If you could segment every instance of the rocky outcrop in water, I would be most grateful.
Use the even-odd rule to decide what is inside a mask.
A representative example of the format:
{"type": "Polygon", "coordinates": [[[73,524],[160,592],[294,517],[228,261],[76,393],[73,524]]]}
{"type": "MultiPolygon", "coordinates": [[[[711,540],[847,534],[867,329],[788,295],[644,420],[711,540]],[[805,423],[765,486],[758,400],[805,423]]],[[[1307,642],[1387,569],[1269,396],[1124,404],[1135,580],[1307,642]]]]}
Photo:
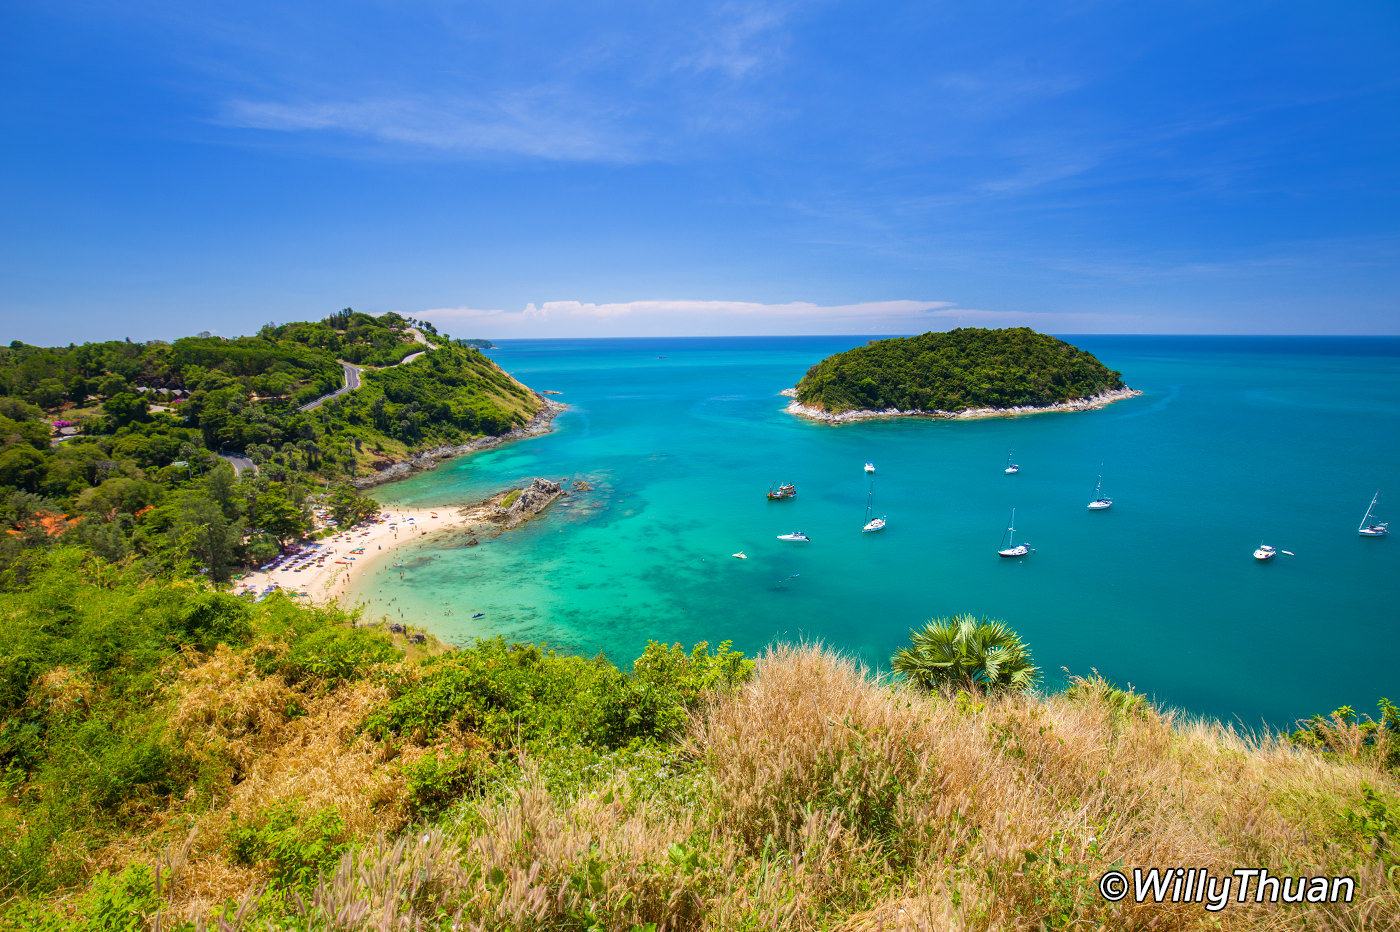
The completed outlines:
{"type": "Polygon", "coordinates": [[[544,478],[536,477],[529,486],[512,493],[508,493],[497,506],[497,514],[490,519],[504,528],[510,528],[537,514],[562,495],[566,494],[559,483],[544,478]]]}

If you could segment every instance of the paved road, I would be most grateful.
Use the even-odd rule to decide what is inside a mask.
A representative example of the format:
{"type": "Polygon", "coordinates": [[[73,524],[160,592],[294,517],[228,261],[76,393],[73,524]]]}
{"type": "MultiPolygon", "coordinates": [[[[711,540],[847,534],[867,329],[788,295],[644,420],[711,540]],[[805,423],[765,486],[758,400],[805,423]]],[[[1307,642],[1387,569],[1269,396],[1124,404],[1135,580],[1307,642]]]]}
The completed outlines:
{"type": "Polygon", "coordinates": [[[217,452],[218,456],[231,464],[235,472],[235,476],[246,470],[251,470],[257,473],[257,467],[249,457],[239,454],[217,452]]]}
{"type": "Polygon", "coordinates": [[[338,389],[299,407],[303,411],[309,411],[319,407],[327,401],[333,398],[347,393],[356,389],[360,386],[360,378],[361,368],[344,361],[340,361],[343,371],[344,384],[338,389]]]}
{"type": "MultiPolygon", "coordinates": [[[[299,410],[306,411],[314,410],[332,398],[342,395],[359,388],[361,383],[361,374],[365,368],[340,360],[343,369],[344,381],[340,388],[330,393],[301,406],[299,410]]],[[[429,346],[428,342],[421,332],[415,328],[410,328],[409,332],[416,342],[429,346]]],[[[407,364],[424,355],[426,350],[410,354],[404,357],[397,365],[407,364]]]]}

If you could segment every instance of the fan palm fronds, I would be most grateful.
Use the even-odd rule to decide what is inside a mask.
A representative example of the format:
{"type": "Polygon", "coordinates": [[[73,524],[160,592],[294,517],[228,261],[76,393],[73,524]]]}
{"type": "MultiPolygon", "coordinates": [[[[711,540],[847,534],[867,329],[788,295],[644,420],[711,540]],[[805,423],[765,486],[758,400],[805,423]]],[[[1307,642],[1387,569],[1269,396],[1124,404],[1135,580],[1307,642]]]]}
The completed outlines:
{"type": "Polygon", "coordinates": [[[960,615],[950,618],[933,619],[921,630],[911,631],[911,644],[895,653],[892,662],[893,668],[915,686],[928,691],[948,687],[956,689],[1026,689],[1039,682],[1040,672],[1032,661],[1029,649],[1004,621],[969,615],[960,615]]]}

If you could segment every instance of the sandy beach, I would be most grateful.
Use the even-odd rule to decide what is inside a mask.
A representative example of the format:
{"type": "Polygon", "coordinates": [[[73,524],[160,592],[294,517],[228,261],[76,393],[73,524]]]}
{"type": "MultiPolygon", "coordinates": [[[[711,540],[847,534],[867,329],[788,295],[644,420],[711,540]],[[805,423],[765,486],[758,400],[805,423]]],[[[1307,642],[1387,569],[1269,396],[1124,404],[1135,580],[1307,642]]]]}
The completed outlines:
{"type": "MultiPolygon", "coordinates": [[[[341,602],[343,606],[353,580],[398,548],[447,530],[471,528],[474,532],[500,533],[532,518],[559,497],[570,494],[559,483],[538,477],[521,489],[506,489],[474,504],[418,509],[390,508],[350,529],[335,533],[316,541],[306,541],[268,566],[235,579],[235,593],[258,594],[279,590],[320,602],[341,602]]],[[[578,483],[574,491],[589,489],[585,483],[578,483]]]]}
{"type": "Polygon", "coordinates": [[[350,529],[302,546],[295,556],[283,559],[276,568],[254,571],[236,581],[236,592],[265,592],[270,585],[288,593],[299,593],[318,602],[338,601],[348,592],[351,580],[366,568],[397,548],[443,530],[460,527],[481,519],[481,515],[453,506],[439,509],[387,509],[376,518],[350,529]]]}
{"type": "Polygon", "coordinates": [[[931,410],[902,410],[895,408],[880,410],[854,410],[834,414],[819,408],[804,405],[797,401],[795,388],[785,389],[778,394],[794,399],[784,410],[791,414],[828,423],[846,423],[876,418],[919,417],[934,419],[975,419],[997,417],[1012,417],[1045,413],[1093,410],[1124,399],[1141,395],[1142,391],[1126,388],[1107,391],[1095,396],[1044,406],[1018,406],[1007,408],[988,407],[955,411],[931,410]]]}

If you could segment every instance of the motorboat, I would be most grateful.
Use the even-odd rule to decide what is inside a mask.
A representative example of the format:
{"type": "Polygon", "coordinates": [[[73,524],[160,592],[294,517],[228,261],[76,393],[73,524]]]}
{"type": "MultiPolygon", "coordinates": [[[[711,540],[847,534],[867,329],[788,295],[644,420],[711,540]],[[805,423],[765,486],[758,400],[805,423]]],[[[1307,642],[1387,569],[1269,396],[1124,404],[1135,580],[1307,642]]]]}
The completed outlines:
{"type": "Polygon", "coordinates": [[[800,531],[795,531],[791,533],[777,536],[777,539],[785,541],[809,542],[810,538],[800,531]]]}
{"type": "Polygon", "coordinates": [[[1275,547],[1261,543],[1253,553],[1254,558],[1258,561],[1262,562],[1266,562],[1273,559],[1277,555],[1277,551],[1275,547]]]}
{"type": "Polygon", "coordinates": [[[770,500],[780,500],[793,497],[798,493],[794,484],[789,483],[781,485],[771,485],[766,497],[770,500]]]}

